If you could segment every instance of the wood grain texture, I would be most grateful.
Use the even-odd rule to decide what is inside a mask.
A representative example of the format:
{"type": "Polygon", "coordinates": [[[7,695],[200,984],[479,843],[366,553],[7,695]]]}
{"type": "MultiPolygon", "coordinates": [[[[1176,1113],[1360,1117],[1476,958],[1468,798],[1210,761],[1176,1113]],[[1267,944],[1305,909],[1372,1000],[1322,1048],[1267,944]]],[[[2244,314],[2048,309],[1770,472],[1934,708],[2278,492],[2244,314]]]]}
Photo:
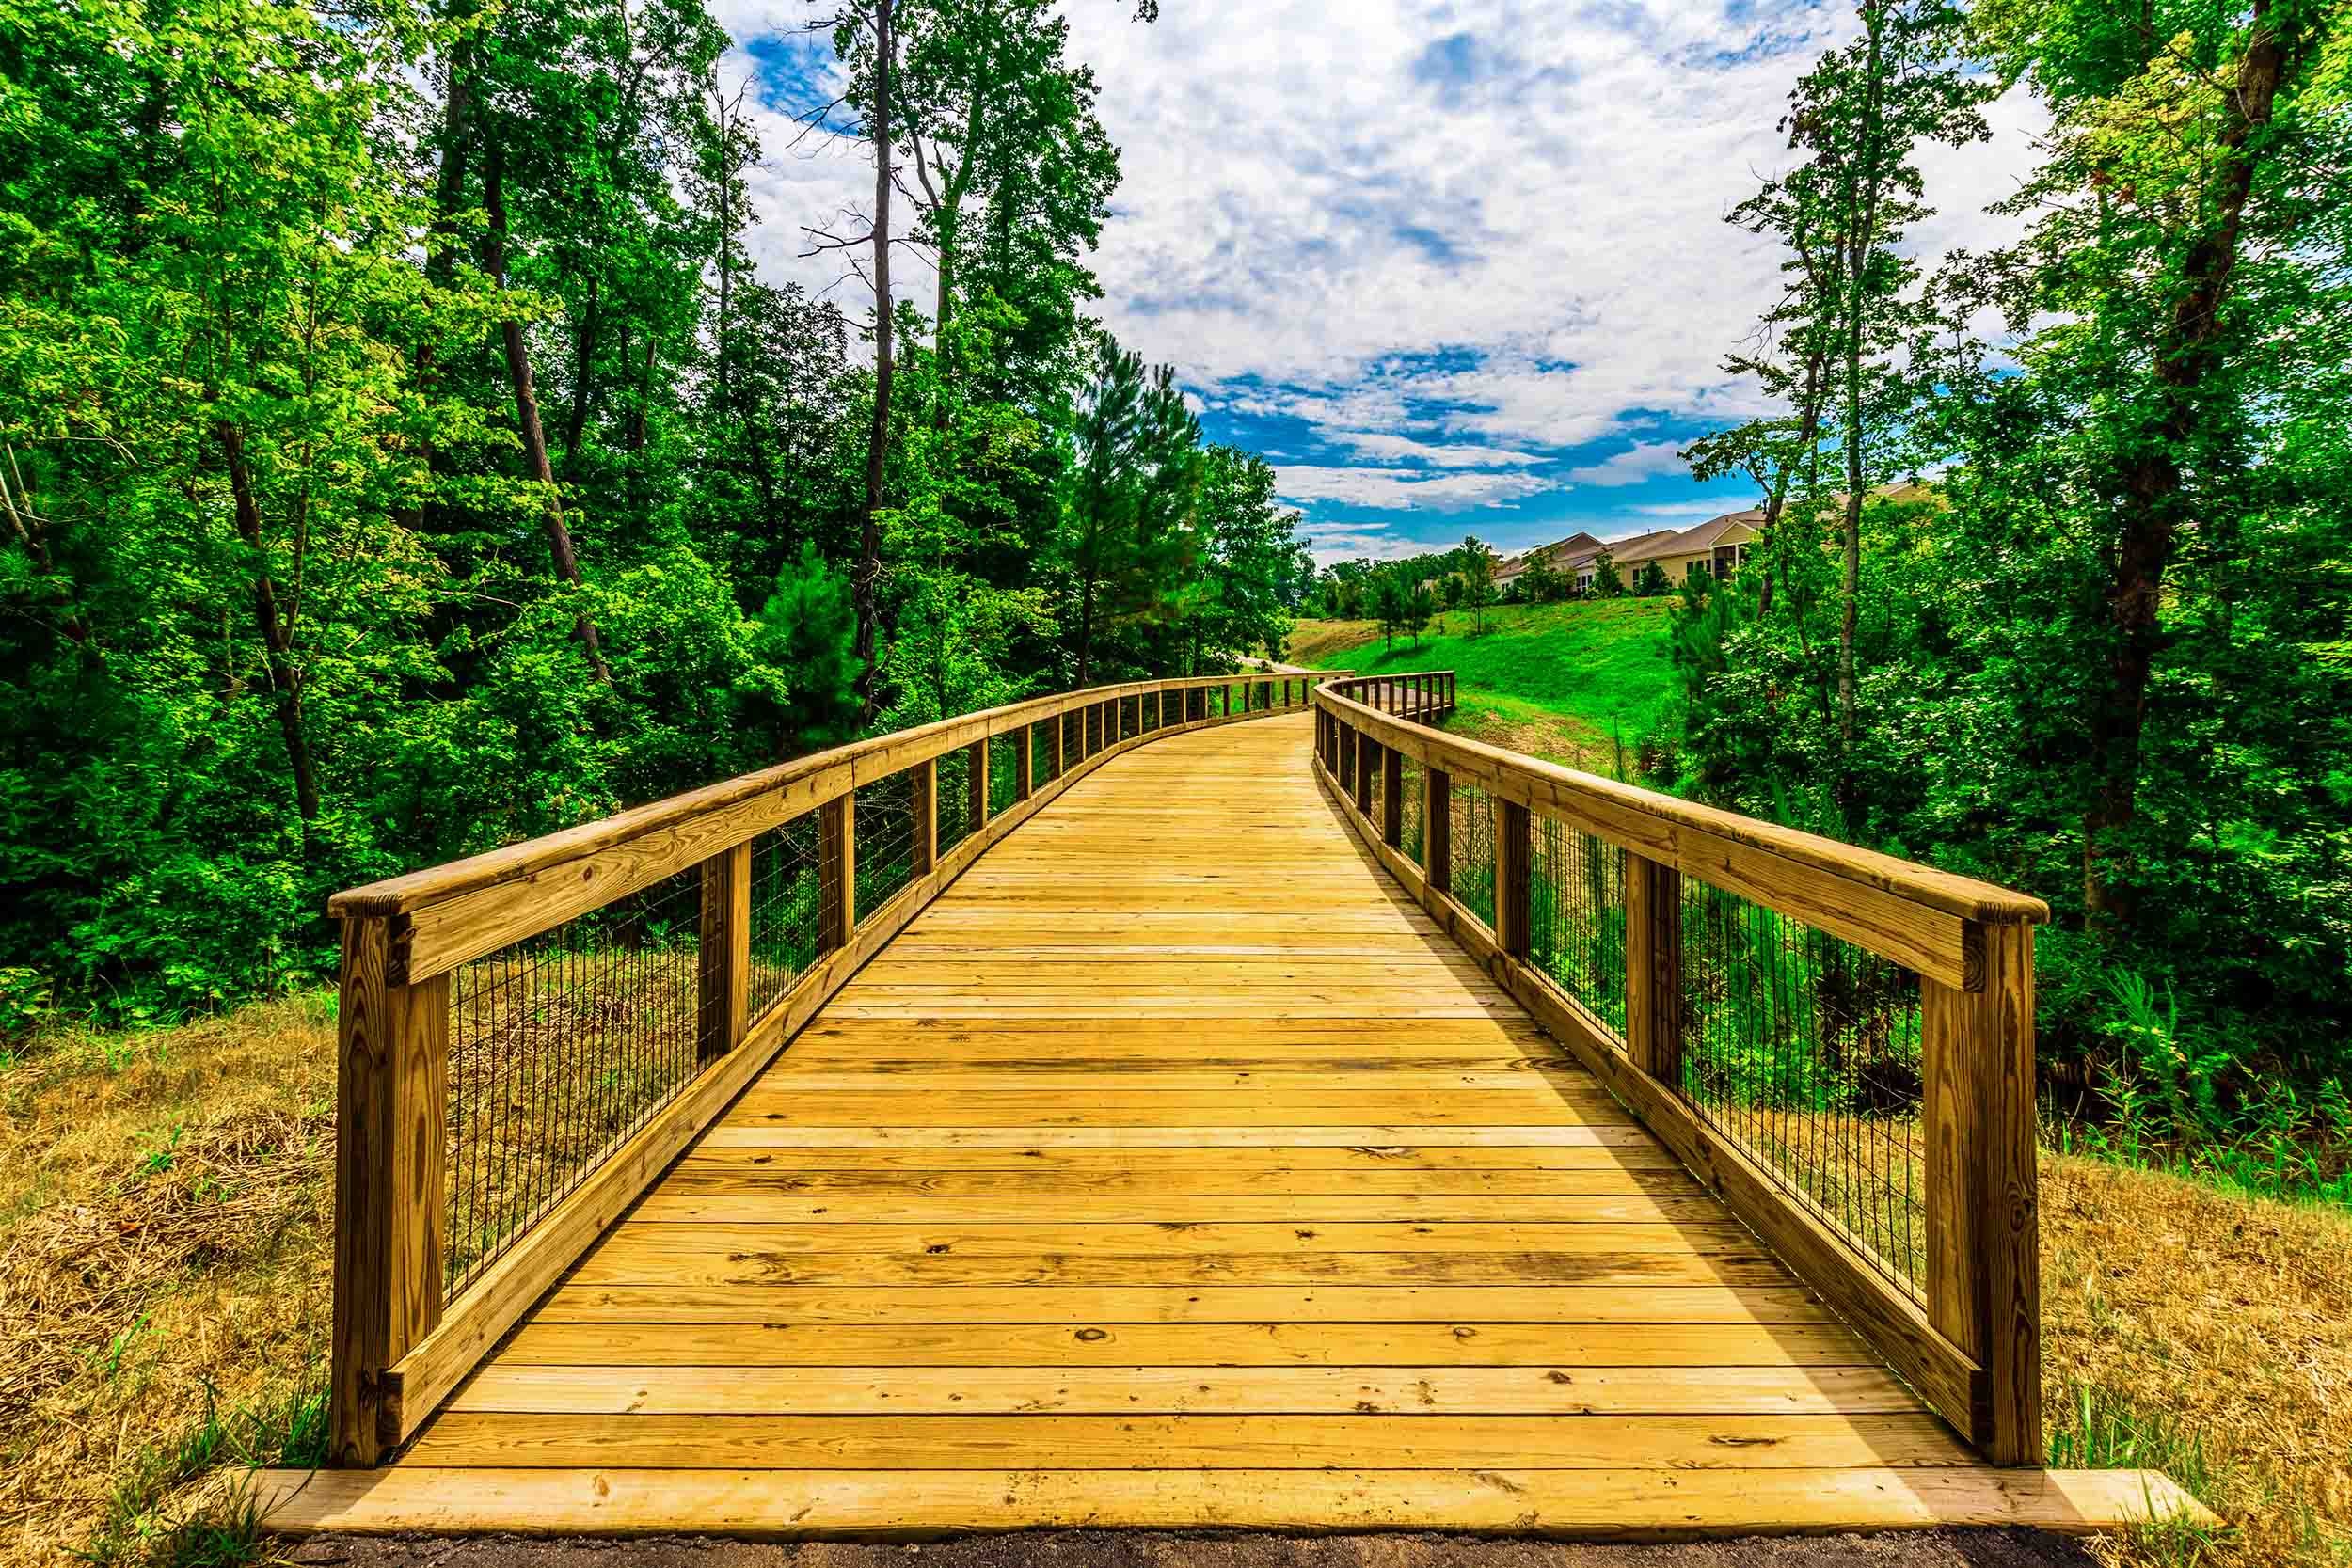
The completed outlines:
{"type": "Polygon", "coordinates": [[[1544,1471],[1513,1462],[1456,1470],[896,1470],[400,1468],[375,1472],[263,1471],[256,1498],[270,1529],[297,1534],[325,1531],[368,1534],[485,1529],[532,1535],[646,1536],[705,1531],[764,1539],[861,1538],[916,1541],[951,1533],[1035,1528],[1241,1528],[1310,1532],[1433,1529],[1520,1537],[1650,1540],[1963,1526],[2036,1528],[2081,1536],[2178,1516],[2210,1528],[2219,1521],[2158,1472],[1858,1468],[1676,1472],[1617,1468],[1544,1471]]]}
{"type": "MultiPolygon", "coordinates": [[[[946,855],[926,878],[837,951],[831,1000],[753,1023],[741,1089],[556,1284],[389,1469],[287,1491],[291,1528],[728,1530],[838,1536],[1088,1524],[1493,1528],[1570,1535],[1664,1535],[2042,1519],[2091,1529],[2170,1492],[1992,1470],[1741,1224],[1721,1149],[1641,1126],[1623,1064],[1492,945],[1465,945],[1382,829],[1317,784],[1316,721],[1302,711],[1261,724],[1200,720],[1121,740],[1080,706],[1089,754],[946,855]]],[[[1386,785],[1366,753],[1352,782],[1386,785]]],[[[1407,708],[1444,692],[1399,686],[1407,708]]],[[[1234,685],[1197,688],[1221,711],[1234,685]]]]}

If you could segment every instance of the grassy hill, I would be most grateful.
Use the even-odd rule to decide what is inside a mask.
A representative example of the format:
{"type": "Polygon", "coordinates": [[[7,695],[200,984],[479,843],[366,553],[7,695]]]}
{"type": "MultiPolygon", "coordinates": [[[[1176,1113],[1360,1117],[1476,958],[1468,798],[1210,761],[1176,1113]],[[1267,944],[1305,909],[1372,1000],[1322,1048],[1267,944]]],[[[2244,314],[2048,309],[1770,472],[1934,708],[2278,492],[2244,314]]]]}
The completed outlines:
{"type": "Polygon", "coordinates": [[[1615,773],[1618,740],[1629,754],[1637,740],[1665,720],[1673,696],[1674,675],[1666,638],[1669,600],[1626,599],[1491,608],[1478,634],[1468,612],[1450,612],[1419,638],[1384,644],[1375,622],[1299,621],[1288,655],[1300,666],[1370,673],[1452,668],[1456,673],[1462,710],[1452,728],[1481,739],[1598,772],[1615,773]]]}

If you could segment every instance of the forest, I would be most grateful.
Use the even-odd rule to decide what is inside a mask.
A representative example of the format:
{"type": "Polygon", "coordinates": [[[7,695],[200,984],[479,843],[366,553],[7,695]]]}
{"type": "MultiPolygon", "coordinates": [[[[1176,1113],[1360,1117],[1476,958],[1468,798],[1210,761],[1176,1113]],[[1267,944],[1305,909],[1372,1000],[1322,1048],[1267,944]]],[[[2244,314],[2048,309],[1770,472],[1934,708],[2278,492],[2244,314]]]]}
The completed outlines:
{"type": "MultiPolygon", "coordinates": [[[[2352,13],[2325,0],[2118,6],[2107,0],[1905,0],[1857,7],[1858,33],[1793,83],[1782,124],[1790,161],[1727,217],[1780,247],[1782,291],[1725,361],[1773,412],[1692,441],[1686,462],[1763,514],[1756,543],[1727,581],[1695,573],[1680,587],[1671,629],[1677,710],[1639,746],[1644,783],[2040,894],[2057,916],[2038,943],[2041,1048],[2049,1086],[2169,1142],[2256,1133],[2287,1186],[2344,1188],[2352,1134],[2352,13]],[[1996,213],[2022,227],[2013,245],[1927,256],[1910,239],[1937,210],[1923,154],[1988,137],[1987,106],[2022,87],[2050,116],[2032,176],[1996,213]],[[1884,492],[1925,478],[1931,499],[1897,503],[1884,492]]],[[[1411,637],[1436,613],[1491,602],[1491,554],[1474,539],[1442,554],[1327,571],[1312,604],[1411,637]]],[[[1665,583],[1602,573],[1599,592],[1661,594],[1665,583]]],[[[1532,571],[1514,587],[1539,600],[1568,592],[1532,571]]]]}
{"type": "Polygon", "coordinates": [[[1279,644],[1311,569],[1260,457],[1206,441],[1170,374],[1098,326],[1089,258],[1120,176],[1090,73],[1046,0],[854,0],[813,24],[845,89],[798,127],[872,163],[872,200],[857,213],[754,213],[746,176],[769,158],[703,0],[97,0],[75,5],[0,4],[0,1035],[52,1014],[156,1022],[332,978],[328,892],[545,832],[850,738],[1083,683],[1220,671],[1279,644]],[[785,227],[842,269],[826,298],[761,278],[746,242],[755,217],[785,227]],[[891,280],[911,256],[924,262],[924,298],[891,280]]]}

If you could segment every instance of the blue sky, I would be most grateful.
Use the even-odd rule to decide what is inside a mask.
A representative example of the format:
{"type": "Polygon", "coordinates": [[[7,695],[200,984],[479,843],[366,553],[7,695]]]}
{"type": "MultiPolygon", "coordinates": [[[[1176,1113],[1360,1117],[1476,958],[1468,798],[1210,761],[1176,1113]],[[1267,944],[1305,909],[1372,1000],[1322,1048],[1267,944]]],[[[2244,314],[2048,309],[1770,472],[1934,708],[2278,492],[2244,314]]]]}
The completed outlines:
{"type": "MultiPolygon", "coordinates": [[[[1775,254],[1723,216],[1789,157],[1776,124],[1789,83],[1851,27],[1851,5],[1778,0],[1165,0],[1157,25],[1132,23],[1133,0],[1065,0],[1075,55],[1094,67],[1125,177],[1094,264],[1106,293],[1099,312],[1125,344],[1177,368],[1210,436],[1263,452],[1320,558],[1405,555],[1475,534],[1507,550],[1588,529],[1607,538],[1687,524],[1752,500],[1740,485],[1694,483],[1675,455],[1693,436],[1762,411],[1752,389],[1722,371],[1778,289],[1775,254]]],[[[755,245],[767,271],[827,290],[858,315],[871,303],[835,258],[802,259],[800,227],[862,212],[872,183],[862,147],[820,134],[794,140],[787,114],[833,91],[829,48],[803,33],[807,0],[713,0],[774,123],[754,194],[764,223],[755,245]]],[[[1993,144],[1923,158],[1939,217],[1915,235],[1919,249],[1987,240],[1982,205],[2009,192],[2030,159],[2030,110],[2021,96],[1995,107],[1993,144]]],[[[911,255],[897,286],[920,300],[931,282],[911,255]]]]}

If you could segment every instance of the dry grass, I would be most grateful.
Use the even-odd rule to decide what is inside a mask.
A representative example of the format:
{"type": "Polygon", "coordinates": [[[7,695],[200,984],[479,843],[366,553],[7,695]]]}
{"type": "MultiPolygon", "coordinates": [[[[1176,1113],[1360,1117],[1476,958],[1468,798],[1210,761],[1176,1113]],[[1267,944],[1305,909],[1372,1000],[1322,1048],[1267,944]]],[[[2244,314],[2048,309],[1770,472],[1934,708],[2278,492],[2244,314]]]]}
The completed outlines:
{"type": "Polygon", "coordinates": [[[2083,1430],[2088,1402],[2094,1456],[2114,1459],[2114,1429],[2137,1433],[2144,1457],[2201,1492],[2237,1528],[2218,1543],[2153,1540],[2118,1545],[2113,1560],[2129,1564],[2331,1565],[2352,1564],[2352,1216],[2340,1210],[2252,1199],[2185,1178],[2045,1154],[2042,1196],[2045,1384],[2052,1433],[2061,1441],[2083,1430]]]}
{"type": "Polygon", "coordinates": [[[0,1059],[0,1564],[55,1563],[78,1551],[113,1562],[171,1556],[170,1526],[222,1477],[190,1478],[215,1456],[258,1449],[318,1380],[328,1325],[333,1071],[332,996],[321,994],[250,1006],[228,1018],[145,1035],[50,1034],[0,1059]]]}

